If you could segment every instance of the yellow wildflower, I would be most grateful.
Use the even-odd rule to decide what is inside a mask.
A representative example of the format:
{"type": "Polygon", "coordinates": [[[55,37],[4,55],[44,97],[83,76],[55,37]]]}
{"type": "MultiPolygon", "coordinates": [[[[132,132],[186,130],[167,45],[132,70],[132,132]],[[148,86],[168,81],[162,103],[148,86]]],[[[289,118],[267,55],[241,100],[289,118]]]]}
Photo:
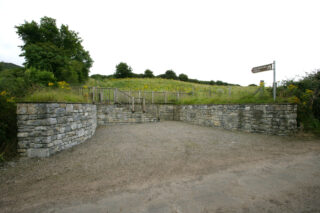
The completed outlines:
{"type": "Polygon", "coordinates": [[[68,83],[64,81],[60,81],[59,83],[58,81],[58,86],[63,89],[66,88],[70,87],[69,86],[69,84],[68,83]]]}
{"type": "Polygon", "coordinates": [[[11,103],[14,102],[14,97],[9,97],[11,98],[7,98],[6,101],[11,103]]]}
{"type": "Polygon", "coordinates": [[[5,96],[7,93],[5,90],[0,93],[1,96],[5,96]]]}
{"type": "Polygon", "coordinates": [[[86,85],[84,85],[83,88],[86,89],[89,87],[86,85]]]}
{"type": "Polygon", "coordinates": [[[313,94],[313,90],[307,89],[306,88],[306,93],[309,94],[313,94]]]}
{"type": "Polygon", "coordinates": [[[53,86],[55,84],[51,82],[50,83],[49,81],[48,86],[53,86]]]}
{"type": "Polygon", "coordinates": [[[300,99],[298,97],[294,96],[295,97],[291,97],[287,100],[291,103],[294,103],[299,104],[300,103],[300,99]]]}
{"type": "Polygon", "coordinates": [[[297,89],[298,87],[296,85],[290,84],[288,87],[289,90],[297,89]]]}

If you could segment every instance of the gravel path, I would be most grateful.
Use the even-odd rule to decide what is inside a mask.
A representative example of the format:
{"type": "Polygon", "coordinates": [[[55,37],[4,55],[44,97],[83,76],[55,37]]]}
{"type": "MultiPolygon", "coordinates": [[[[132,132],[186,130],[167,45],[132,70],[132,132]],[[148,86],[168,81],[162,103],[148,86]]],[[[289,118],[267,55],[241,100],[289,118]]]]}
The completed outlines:
{"type": "Polygon", "coordinates": [[[8,164],[0,168],[0,212],[170,212],[316,212],[320,212],[320,139],[301,137],[280,137],[229,131],[197,126],[179,122],[161,122],[149,124],[122,125],[99,128],[93,138],[82,144],[45,159],[22,159],[8,164]]]}

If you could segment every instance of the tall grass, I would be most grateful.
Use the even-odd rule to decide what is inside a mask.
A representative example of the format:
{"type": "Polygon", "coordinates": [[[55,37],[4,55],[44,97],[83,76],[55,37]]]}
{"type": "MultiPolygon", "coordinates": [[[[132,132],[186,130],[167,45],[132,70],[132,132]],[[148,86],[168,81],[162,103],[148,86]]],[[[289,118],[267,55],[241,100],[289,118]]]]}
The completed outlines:
{"type": "Polygon", "coordinates": [[[30,94],[24,97],[24,98],[18,101],[29,102],[58,102],[77,103],[87,103],[91,101],[87,98],[83,96],[76,94],[74,91],[70,90],[63,89],[57,88],[43,88],[38,90],[37,90],[30,94]]]}
{"type": "MultiPolygon", "coordinates": [[[[170,92],[166,95],[168,103],[185,104],[234,104],[257,103],[282,103],[287,102],[286,98],[277,98],[277,102],[274,102],[272,96],[270,88],[264,88],[262,93],[256,91],[261,87],[255,86],[250,86],[246,87],[238,86],[229,86],[207,85],[193,83],[180,81],[157,78],[127,78],[125,79],[107,79],[100,81],[93,79],[89,79],[87,86],[118,88],[124,91],[130,91],[130,94],[134,96],[138,96],[138,91],[141,91],[141,95],[151,100],[151,95],[148,91],[162,92],[163,91],[170,92]],[[178,100],[178,96],[177,92],[181,93],[178,100]]],[[[163,103],[165,98],[164,93],[154,93],[154,103],[163,103]]]]}
{"type": "MultiPolygon", "coordinates": [[[[163,91],[174,92],[178,91],[183,92],[201,92],[205,91],[209,92],[210,90],[214,91],[215,90],[223,90],[227,91],[230,86],[225,86],[209,85],[199,84],[168,79],[156,78],[135,78],[113,79],[106,79],[101,81],[90,78],[87,83],[87,86],[92,87],[92,86],[99,87],[104,87],[119,88],[123,90],[144,91],[163,91]]],[[[254,87],[250,87],[232,86],[233,89],[244,91],[255,91],[254,87]]]]}

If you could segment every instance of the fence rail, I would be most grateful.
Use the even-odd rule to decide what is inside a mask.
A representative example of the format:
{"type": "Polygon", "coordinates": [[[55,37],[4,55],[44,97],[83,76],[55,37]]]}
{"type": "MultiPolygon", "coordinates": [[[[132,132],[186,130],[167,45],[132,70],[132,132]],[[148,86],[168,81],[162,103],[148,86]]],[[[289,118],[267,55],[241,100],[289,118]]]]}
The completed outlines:
{"type": "Polygon", "coordinates": [[[199,91],[194,89],[190,92],[183,92],[179,91],[173,92],[165,91],[159,92],[161,91],[125,90],[121,90],[117,88],[85,87],[73,87],[72,89],[80,95],[86,96],[85,97],[95,103],[116,104],[131,104],[134,112],[134,104],[141,104],[145,103],[150,104],[167,104],[174,103],[178,101],[189,97],[206,98],[219,98],[223,97],[231,99],[233,98],[235,99],[246,96],[247,97],[254,96],[258,94],[262,95],[264,91],[264,87],[249,87],[245,88],[239,87],[233,87],[229,87],[211,88],[204,90],[199,91]]]}
{"type": "Polygon", "coordinates": [[[117,88],[110,88],[90,87],[86,88],[80,87],[71,88],[80,95],[87,97],[88,99],[95,103],[117,104],[132,104],[134,98],[135,102],[140,104],[144,101],[151,104],[159,103],[163,103],[165,104],[170,103],[174,103],[182,98],[187,97],[192,95],[192,93],[180,92],[174,92],[142,91],[131,91],[121,90],[117,88]]]}

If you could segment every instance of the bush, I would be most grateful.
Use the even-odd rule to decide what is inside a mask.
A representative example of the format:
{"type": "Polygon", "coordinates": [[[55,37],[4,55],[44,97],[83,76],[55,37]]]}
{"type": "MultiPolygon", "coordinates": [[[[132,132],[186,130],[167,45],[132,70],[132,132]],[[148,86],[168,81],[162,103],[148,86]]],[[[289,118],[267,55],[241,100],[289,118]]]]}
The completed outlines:
{"type": "Polygon", "coordinates": [[[288,100],[290,103],[294,103],[298,105],[298,118],[297,116],[298,125],[303,127],[305,130],[309,130],[317,132],[320,132],[320,109],[319,111],[320,105],[320,70],[316,70],[302,78],[301,80],[297,81],[290,80],[283,82],[284,86],[278,90],[282,96],[289,96],[288,100]]]}
{"type": "Polygon", "coordinates": [[[8,95],[6,91],[2,91],[0,94],[0,161],[6,160],[11,158],[15,156],[17,152],[17,125],[16,106],[13,98],[8,95]]]}
{"type": "Polygon", "coordinates": [[[56,82],[56,78],[55,78],[53,73],[52,72],[39,70],[35,68],[30,68],[26,70],[25,75],[25,79],[28,84],[33,85],[39,84],[43,86],[47,86],[49,82],[56,82]]]}
{"type": "Polygon", "coordinates": [[[9,95],[17,97],[21,97],[25,94],[27,90],[27,86],[25,82],[24,75],[24,69],[18,68],[14,68],[16,69],[10,69],[4,70],[0,72],[0,92],[6,90],[9,94],[9,95]]]}

